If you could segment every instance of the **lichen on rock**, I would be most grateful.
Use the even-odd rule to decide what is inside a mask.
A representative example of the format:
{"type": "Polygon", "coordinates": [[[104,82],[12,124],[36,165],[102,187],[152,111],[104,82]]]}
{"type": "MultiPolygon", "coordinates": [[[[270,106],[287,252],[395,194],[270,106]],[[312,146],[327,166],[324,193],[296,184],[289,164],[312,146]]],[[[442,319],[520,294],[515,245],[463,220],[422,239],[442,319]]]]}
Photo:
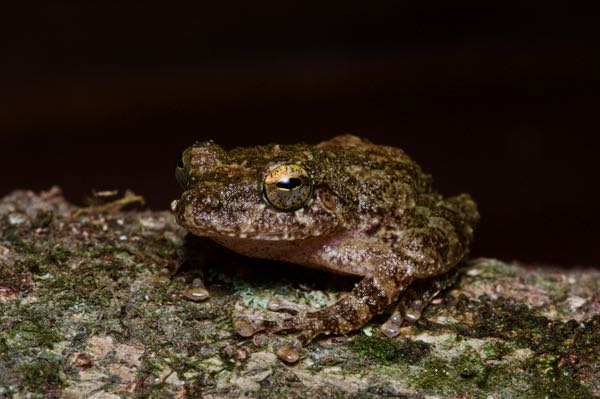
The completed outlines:
{"type": "Polygon", "coordinates": [[[333,302],[356,281],[288,265],[252,260],[241,270],[218,264],[211,265],[207,275],[210,298],[200,303],[187,300],[183,294],[195,271],[182,269],[167,286],[153,286],[152,275],[181,261],[179,249],[186,235],[168,212],[124,211],[115,206],[79,208],[65,202],[58,188],[42,193],[17,191],[0,200],[0,397],[243,397],[394,397],[589,398],[600,397],[600,271],[589,269],[563,269],[509,264],[490,259],[474,259],[462,265],[459,282],[435,300],[418,323],[406,326],[395,340],[385,337],[378,329],[385,316],[375,319],[362,330],[345,336],[320,339],[304,350],[301,360],[291,367],[278,360],[273,351],[284,338],[266,333],[247,339],[235,334],[231,324],[234,314],[253,314],[259,317],[285,317],[265,310],[267,302],[275,297],[312,307],[325,306],[333,302]]]}

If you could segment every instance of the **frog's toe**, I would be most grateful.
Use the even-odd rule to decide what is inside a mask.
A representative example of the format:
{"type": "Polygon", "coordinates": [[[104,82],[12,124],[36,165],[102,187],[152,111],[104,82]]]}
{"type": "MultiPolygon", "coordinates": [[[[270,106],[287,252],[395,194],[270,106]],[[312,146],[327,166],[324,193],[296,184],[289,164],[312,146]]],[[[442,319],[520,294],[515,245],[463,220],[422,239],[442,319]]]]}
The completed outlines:
{"type": "Polygon", "coordinates": [[[242,318],[234,320],[233,325],[234,328],[238,334],[244,337],[249,337],[260,331],[266,331],[275,333],[283,331],[298,331],[308,327],[310,323],[303,317],[295,316],[286,319],[273,321],[273,320],[250,319],[242,318]]]}
{"type": "Polygon", "coordinates": [[[403,319],[401,312],[396,308],[393,313],[386,322],[381,325],[381,330],[383,334],[391,338],[396,337],[400,333],[400,329],[403,319]]]}
{"type": "Polygon", "coordinates": [[[233,324],[234,328],[239,335],[243,337],[248,337],[252,336],[257,332],[266,330],[266,326],[263,320],[255,320],[239,319],[235,320],[233,324]]]}
{"type": "Polygon", "coordinates": [[[153,286],[157,287],[166,286],[170,283],[171,280],[170,277],[159,273],[154,275],[150,278],[150,282],[153,286]]]}
{"type": "Polygon", "coordinates": [[[183,292],[184,296],[189,299],[196,302],[199,302],[207,299],[210,295],[207,289],[203,288],[198,288],[190,287],[183,292]]]}
{"type": "Polygon", "coordinates": [[[403,297],[396,306],[391,315],[386,322],[381,325],[381,330],[383,334],[391,338],[396,337],[400,332],[403,321],[413,323],[420,319],[422,313],[428,302],[420,299],[415,299],[411,300],[405,297],[403,297]]]}
{"type": "Polygon", "coordinates": [[[316,336],[322,333],[326,335],[330,335],[328,331],[323,330],[314,323],[309,322],[306,329],[300,332],[295,339],[282,346],[276,351],[276,355],[283,361],[287,363],[294,363],[299,360],[303,348],[309,345],[316,336]]]}
{"type": "MultiPolygon", "coordinates": [[[[193,279],[192,284],[183,291],[183,296],[192,301],[202,301],[207,299],[210,295],[204,284],[202,271],[199,271],[197,277],[193,279]]],[[[176,266],[164,268],[150,278],[151,284],[158,287],[169,285],[173,276],[177,273],[177,272],[183,263],[178,263],[176,266]]]]}
{"type": "Polygon", "coordinates": [[[404,310],[404,319],[411,323],[413,323],[420,319],[424,309],[433,297],[432,295],[431,298],[427,298],[427,300],[418,299],[412,300],[414,301],[409,302],[404,310]]]}
{"type": "Polygon", "coordinates": [[[274,297],[268,302],[267,307],[269,310],[277,312],[284,311],[290,312],[296,314],[304,314],[311,310],[311,309],[288,300],[282,298],[274,297]]]}
{"type": "Polygon", "coordinates": [[[156,287],[165,286],[169,284],[170,284],[171,280],[172,273],[170,269],[166,268],[163,268],[157,273],[150,277],[150,283],[156,287]]]}
{"type": "Polygon", "coordinates": [[[453,283],[456,278],[456,272],[452,271],[447,274],[420,281],[415,284],[402,293],[391,315],[386,322],[382,324],[381,329],[384,335],[392,338],[398,335],[403,321],[410,323],[414,323],[420,319],[424,310],[431,301],[434,298],[444,289],[453,283]]]}
{"type": "Polygon", "coordinates": [[[183,294],[187,298],[191,300],[196,302],[206,300],[210,295],[203,282],[201,278],[195,278],[192,282],[191,286],[186,289],[183,294]]]}
{"type": "Polygon", "coordinates": [[[277,349],[276,354],[281,360],[287,363],[295,363],[299,360],[303,347],[301,340],[296,339],[282,346],[277,349]]]}

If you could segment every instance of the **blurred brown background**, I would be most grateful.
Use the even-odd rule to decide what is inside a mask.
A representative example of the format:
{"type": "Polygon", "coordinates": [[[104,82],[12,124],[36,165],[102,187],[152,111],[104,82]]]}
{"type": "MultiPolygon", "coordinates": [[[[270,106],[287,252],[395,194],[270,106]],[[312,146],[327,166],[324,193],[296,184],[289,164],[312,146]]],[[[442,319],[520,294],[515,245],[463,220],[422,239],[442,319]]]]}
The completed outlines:
{"type": "Polygon", "coordinates": [[[130,188],[146,197],[151,208],[164,209],[179,192],[173,173],[176,155],[193,141],[212,138],[227,148],[271,142],[317,141],[351,131],[378,143],[400,146],[436,178],[437,186],[447,195],[470,191],[479,203],[483,217],[473,254],[554,264],[599,266],[598,153],[600,72],[598,20],[596,10],[544,3],[524,5],[464,3],[436,4],[373,3],[311,6],[288,2],[268,1],[182,7],[114,4],[105,2],[27,4],[3,13],[0,73],[0,195],[17,188],[45,189],[57,183],[71,201],[78,203],[94,189],[130,188]]]}

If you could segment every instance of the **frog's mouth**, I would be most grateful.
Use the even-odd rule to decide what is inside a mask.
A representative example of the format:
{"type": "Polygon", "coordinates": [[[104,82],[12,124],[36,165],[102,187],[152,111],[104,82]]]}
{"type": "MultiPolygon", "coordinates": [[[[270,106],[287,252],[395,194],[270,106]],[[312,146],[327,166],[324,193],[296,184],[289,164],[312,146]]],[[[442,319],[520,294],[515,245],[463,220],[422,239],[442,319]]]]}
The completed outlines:
{"type": "Polygon", "coordinates": [[[221,237],[226,237],[244,240],[279,241],[295,241],[328,234],[336,230],[339,222],[334,214],[306,207],[292,212],[284,212],[273,210],[259,198],[254,201],[237,201],[225,203],[209,196],[199,195],[190,190],[183,193],[181,199],[172,202],[171,207],[179,224],[195,235],[217,239],[221,237]]]}

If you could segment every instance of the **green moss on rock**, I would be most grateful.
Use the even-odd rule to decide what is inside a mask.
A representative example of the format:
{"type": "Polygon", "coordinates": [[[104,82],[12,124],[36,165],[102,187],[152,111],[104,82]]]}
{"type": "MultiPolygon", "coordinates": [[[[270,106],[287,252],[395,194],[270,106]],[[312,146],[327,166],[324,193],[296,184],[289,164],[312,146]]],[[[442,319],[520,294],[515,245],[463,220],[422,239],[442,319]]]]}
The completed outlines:
{"type": "Polygon", "coordinates": [[[402,363],[413,364],[417,363],[431,351],[431,345],[422,341],[411,339],[390,339],[386,337],[374,336],[369,337],[365,335],[361,334],[354,337],[349,345],[349,350],[357,355],[360,362],[365,360],[377,364],[386,365],[402,363]]]}

